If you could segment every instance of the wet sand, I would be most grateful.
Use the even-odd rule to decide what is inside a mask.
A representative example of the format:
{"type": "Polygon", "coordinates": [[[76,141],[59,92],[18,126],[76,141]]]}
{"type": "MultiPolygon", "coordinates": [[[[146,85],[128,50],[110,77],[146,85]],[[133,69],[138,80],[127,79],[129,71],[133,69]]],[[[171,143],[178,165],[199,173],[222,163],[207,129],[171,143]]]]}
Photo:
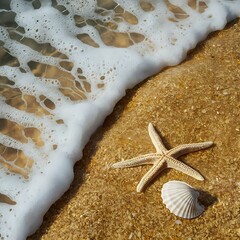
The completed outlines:
{"type": "Polygon", "coordinates": [[[84,158],[75,165],[75,177],[70,189],[49,210],[46,214],[42,225],[39,229],[30,239],[76,239],[80,240],[95,239],[189,239],[240,239],[240,176],[239,172],[240,152],[240,25],[239,19],[229,24],[223,31],[212,34],[194,50],[189,53],[187,59],[180,65],[168,68],[128,91],[126,95],[116,106],[113,112],[92,137],[84,150],[84,158]],[[144,193],[136,193],[136,185],[151,166],[122,169],[110,169],[113,163],[126,159],[155,151],[147,132],[147,126],[149,122],[153,123],[161,134],[164,142],[169,149],[180,144],[205,141],[212,141],[216,144],[212,148],[183,156],[180,159],[200,172],[205,178],[204,182],[198,181],[173,169],[163,171],[144,193]],[[161,195],[161,188],[164,183],[171,180],[180,180],[202,190],[202,201],[206,208],[205,213],[198,218],[191,220],[182,219],[171,214],[162,202],[161,195]]]}

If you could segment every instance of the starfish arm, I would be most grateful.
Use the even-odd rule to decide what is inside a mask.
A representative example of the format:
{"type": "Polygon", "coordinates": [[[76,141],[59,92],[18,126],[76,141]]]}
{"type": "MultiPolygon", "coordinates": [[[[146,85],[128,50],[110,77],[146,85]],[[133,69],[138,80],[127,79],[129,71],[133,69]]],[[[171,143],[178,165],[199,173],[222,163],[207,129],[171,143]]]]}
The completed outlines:
{"type": "Polygon", "coordinates": [[[162,171],[167,167],[166,164],[167,163],[163,160],[159,161],[156,165],[155,163],[154,165],[143,177],[137,186],[137,192],[141,192],[144,191],[145,187],[162,171]]]}
{"type": "Polygon", "coordinates": [[[166,160],[168,169],[169,168],[172,168],[177,170],[196,179],[202,181],[204,180],[204,178],[200,173],[184,163],[169,156],[168,156],[166,160]]]}
{"type": "Polygon", "coordinates": [[[110,167],[115,168],[122,168],[133,167],[142,165],[153,164],[155,159],[159,158],[159,155],[154,153],[152,153],[150,154],[142,155],[134,158],[119,162],[115,163],[110,167]]]}
{"type": "Polygon", "coordinates": [[[160,137],[156,131],[152,123],[149,123],[148,128],[149,135],[153,144],[154,145],[157,152],[158,153],[163,153],[167,152],[167,150],[164,145],[160,137]]]}
{"type": "Polygon", "coordinates": [[[209,141],[210,142],[204,142],[188,144],[183,144],[176,147],[168,151],[168,155],[169,155],[175,158],[179,158],[178,157],[188,153],[197,151],[208,148],[213,145],[213,142],[209,141]]]}

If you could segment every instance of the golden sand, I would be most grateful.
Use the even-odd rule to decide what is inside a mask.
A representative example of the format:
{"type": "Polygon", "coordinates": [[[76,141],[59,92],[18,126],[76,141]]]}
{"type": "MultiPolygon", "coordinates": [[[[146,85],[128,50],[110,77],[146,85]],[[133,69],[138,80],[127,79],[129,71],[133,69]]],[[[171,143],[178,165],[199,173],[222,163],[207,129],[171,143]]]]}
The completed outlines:
{"type": "Polygon", "coordinates": [[[240,21],[238,20],[227,26],[224,30],[210,35],[207,40],[200,44],[191,52],[183,63],[175,67],[171,67],[148,79],[133,89],[128,91],[126,95],[116,106],[113,112],[93,136],[85,148],[83,159],[75,165],[75,177],[70,189],[50,209],[45,216],[42,226],[30,239],[74,239],[81,240],[94,239],[98,240],[113,239],[125,240],[146,239],[232,239],[240,239],[240,174],[239,170],[240,148],[240,21]],[[198,181],[173,169],[164,171],[143,193],[136,193],[136,187],[141,178],[148,170],[150,166],[122,169],[110,169],[112,163],[140,155],[155,151],[147,132],[147,126],[149,122],[153,123],[161,133],[165,144],[169,147],[174,147],[179,144],[206,141],[214,141],[214,147],[203,151],[189,154],[180,158],[184,162],[198,170],[205,178],[204,182],[198,181]],[[191,220],[187,220],[176,217],[167,210],[161,200],[161,189],[163,184],[170,180],[181,180],[203,191],[203,203],[206,207],[206,211],[198,218],[191,220]]]}

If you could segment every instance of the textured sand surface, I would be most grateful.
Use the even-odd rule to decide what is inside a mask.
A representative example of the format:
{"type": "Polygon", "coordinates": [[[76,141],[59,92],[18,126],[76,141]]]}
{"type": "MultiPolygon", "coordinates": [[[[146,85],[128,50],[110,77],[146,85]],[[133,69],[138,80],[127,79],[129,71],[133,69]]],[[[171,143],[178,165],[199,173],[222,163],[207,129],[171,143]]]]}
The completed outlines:
{"type": "Polygon", "coordinates": [[[75,165],[75,178],[69,191],[64,194],[61,199],[52,206],[45,216],[43,224],[39,229],[30,239],[110,239],[233,239],[240,239],[240,176],[239,172],[240,150],[240,21],[236,20],[228,25],[224,30],[210,35],[207,40],[200,44],[191,52],[183,63],[175,67],[168,68],[127,92],[126,96],[117,104],[113,112],[93,136],[85,148],[83,159],[75,165]],[[136,193],[136,187],[141,178],[148,170],[150,166],[122,169],[110,169],[112,163],[155,151],[147,132],[147,126],[149,122],[153,123],[161,133],[165,144],[169,147],[174,147],[179,144],[206,141],[214,141],[214,147],[184,156],[180,159],[202,173],[206,177],[203,183],[172,169],[162,172],[144,193],[136,193]],[[172,215],[164,206],[160,196],[162,185],[169,180],[181,180],[203,191],[202,201],[207,210],[199,218],[191,220],[185,220],[172,215]]]}

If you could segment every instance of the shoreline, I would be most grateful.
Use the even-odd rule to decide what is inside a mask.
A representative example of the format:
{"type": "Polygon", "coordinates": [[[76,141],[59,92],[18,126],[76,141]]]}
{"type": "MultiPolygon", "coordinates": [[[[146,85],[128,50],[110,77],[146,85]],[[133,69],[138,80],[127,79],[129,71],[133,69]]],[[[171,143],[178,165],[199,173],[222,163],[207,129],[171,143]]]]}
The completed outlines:
{"type": "Polygon", "coordinates": [[[149,78],[127,92],[126,96],[116,105],[113,112],[91,138],[84,151],[82,160],[76,163],[74,170],[75,175],[74,180],[70,188],[49,210],[46,214],[42,225],[37,232],[27,239],[169,239],[193,237],[197,239],[218,239],[223,236],[230,239],[236,239],[240,236],[238,204],[235,194],[240,191],[240,180],[237,174],[238,168],[240,144],[240,110],[240,43],[240,21],[238,19],[228,24],[222,31],[213,33],[190,52],[184,62],[176,66],[167,68],[158,74],[149,78]],[[213,141],[215,146],[207,150],[189,154],[179,159],[203,173],[206,179],[203,183],[171,169],[162,172],[143,194],[136,193],[136,185],[149,168],[149,166],[125,169],[111,169],[110,165],[118,161],[155,151],[147,132],[147,125],[149,121],[153,123],[160,132],[167,147],[174,147],[179,144],[206,141],[213,141]],[[160,192],[163,184],[171,180],[179,180],[187,183],[206,192],[205,204],[208,205],[206,211],[199,218],[192,220],[187,220],[176,217],[167,210],[161,200],[160,192]],[[176,224],[176,220],[180,220],[180,224],[176,224]]]}

